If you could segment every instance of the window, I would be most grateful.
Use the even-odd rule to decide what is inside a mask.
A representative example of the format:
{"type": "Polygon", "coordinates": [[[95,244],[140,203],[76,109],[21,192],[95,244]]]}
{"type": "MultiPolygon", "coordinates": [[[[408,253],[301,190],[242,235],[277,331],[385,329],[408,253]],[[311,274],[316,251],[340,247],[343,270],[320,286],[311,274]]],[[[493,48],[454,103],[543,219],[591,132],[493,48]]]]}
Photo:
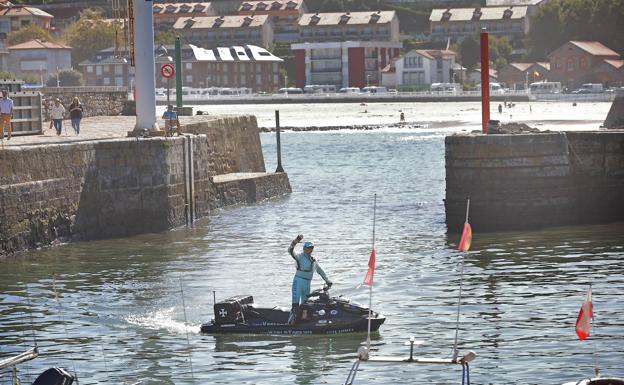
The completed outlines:
{"type": "Polygon", "coordinates": [[[574,71],[574,63],[573,59],[568,59],[567,63],[566,64],[567,71],[574,71]]]}
{"type": "Polygon", "coordinates": [[[185,78],[185,82],[188,83],[192,83],[193,81],[193,76],[191,75],[186,75],[185,78]]]}
{"type": "Polygon", "coordinates": [[[192,63],[188,62],[186,63],[185,64],[185,69],[188,70],[192,70],[192,63]]]}
{"type": "Polygon", "coordinates": [[[558,59],[557,59],[554,64],[555,64],[555,68],[557,69],[561,69],[561,61],[558,59]]]}
{"type": "Polygon", "coordinates": [[[256,83],[258,86],[262,85],[262,76],[259,74],[257,74],[256,77],[256,83]]]}
{"type": "Polygon", "coordinates": [[[580,61],[579,65],[581,69],[587,69],[587,59],[584,57],[583,56],[580,60],[580,61]]]}
{"type": "Polygon", "coordinates": [[[104,65],[103,68],[104,72],[110,72],[111,70],[111,66],[109,65],[104,65]]]}
{"type": "Polygon", "coordinates": [[[123,73],[123,69],[122,65],[115,65],[115,67],[114,71],[115,75],[122,75],[123,73]]]}
{"type": "Polygon", "coordinates": [[[86,71],[88,73],[93,73],[94,68],[92,67],[94,66],[89,65],[91,66],[87,66],[86,71]]]}
{"type": "Polygon", "coordinates": [[[109,77],[104,77],[103,80],[103,85],[105,85],[106,86],[111,84],[110,79],[109,77]]]}
{"type": "Polygon", "coordinates": [[[97,67],[96,65],[96,75],[102,75],[102,66],[98,65],[97,67]]]}

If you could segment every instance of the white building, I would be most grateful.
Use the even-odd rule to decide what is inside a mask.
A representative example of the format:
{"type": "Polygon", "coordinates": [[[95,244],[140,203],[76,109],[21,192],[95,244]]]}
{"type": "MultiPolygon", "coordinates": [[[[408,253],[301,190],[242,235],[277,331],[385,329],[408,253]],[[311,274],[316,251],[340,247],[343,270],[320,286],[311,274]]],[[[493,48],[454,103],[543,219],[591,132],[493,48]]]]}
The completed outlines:
{"type": "Polygon", "coordinates": [[[52,76],[56,76],[57,70],[71,69],[71,47],[57,43],[35,39],[30,41],[8,47],[8,68],[13,72],[20,74],[34,74],[41,77],[45,81],[52,76]]]}
{"type": "MultiPolygon", "coordinates": [[[[395,60],[383,69],[382,74],[382,85],[388,87],[426,85],[434,83],[453,83],[453,70],[456,66],[455,59],[457,55],[455,52],[448,50],[433,50],[412,50],[395,60]]],[[[455,81],[460,80],[456,77],[455,81]]]]}

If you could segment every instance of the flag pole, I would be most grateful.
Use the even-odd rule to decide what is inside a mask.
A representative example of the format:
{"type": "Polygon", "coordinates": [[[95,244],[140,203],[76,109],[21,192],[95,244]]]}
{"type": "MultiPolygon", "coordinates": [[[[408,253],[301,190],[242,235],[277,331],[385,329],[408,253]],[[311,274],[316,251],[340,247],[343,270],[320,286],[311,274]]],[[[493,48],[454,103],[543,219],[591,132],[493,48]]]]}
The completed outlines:
{"type": "MultiPolygon", "coordinates": [[[[370,341],[371,327],[372,305],[372,281],[369,287],[369,309],[368,316],[367,339],[367,349],[370,353],[370,347],[371,339],[370,341]]],[[[375,244],[375,236],[376,214],[376,192],[374,195],[373,219],[373,224],[372,245],[372,249],[374,252],[375,244]]]]}
{"type": "MultiPolygon", "coordinates": [[[[593,338],[593,353],[595,372],[595,377],[598,378],[600,377],[600,373],[598,359],[598,355],[596,347],[596,340],[597,339],[593,338]]],[[[591,315],[591,319],[594,329],[594,337],[595,335],[596,327],[594,318],[593,303],[593,292],[591,282],[589,285],[589,289],[592,294],[591,295],[591,309],[592,307],[591,315]]]]}
{"type": "MultiPolygon", "coordinates": [[[[458,356],[458,348],[457,350],[458,338],[459,322],[460,312],[463,280],[464,264],[464,254],[462,254],[462,257],[460,271],[460,282],[459,295],[457,309],[456,326],[454,343],[453,350],[452,360],[455,361],[458,356]]],[[[464,225],[468,223],[470,201],[470,197],[467,197],[467,203],[465,221],[464,225]]]]}

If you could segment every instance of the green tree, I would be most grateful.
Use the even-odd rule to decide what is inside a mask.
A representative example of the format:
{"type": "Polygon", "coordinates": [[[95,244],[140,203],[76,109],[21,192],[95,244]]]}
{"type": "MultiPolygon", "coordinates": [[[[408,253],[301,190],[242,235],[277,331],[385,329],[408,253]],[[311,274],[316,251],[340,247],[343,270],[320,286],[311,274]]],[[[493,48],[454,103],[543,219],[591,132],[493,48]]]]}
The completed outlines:
{"type": "Polygon", "coordinates": [[[162,44],[163,45],[171,45],[175,44],[176,36],[177,36],[174,32],[170,31],[161,31],[155,34],[155,45],[158,46],[162,44]]]}
{"type": "Polygon", "coordinates": [[[48,41],[54,41],[54,40],[50,33],[42,28],[38,25],[34,24],[29,25],[13,31],[8,34],[6,40],[9,46],[18,44],[26,42],[34,39],[38,39],[48,41]]]}
{"type": "MultiPolygon", "coordinates": [[[[80,72],[73,70],[61,70],[58,74],[59,85],[63,87],[67,87],[80,86],[84,85],[82,74],[80,72]]],[[[52,76],[46,81],[46,86],[51,87],[57,87],[57,76],[52,76]]]]}
{"type": "Polygon", "coordinates": [[[69,25],[64,32],[62,36],[65,43],[72,47],[72,65],[76,67],[81,62],[92,57],[96,53],[101,50],[115,45],[115,38],[120,45],[123,35],[120,30],[121,28],[118,24],[105,21],[99,12],[91,10],[84,10],[77,21],[69,25]]]}
{"type": "Polygon", "coordinates": [[[474,35],[469,35],[463,39],[459,46],[459,52],[460,61],[463,66],[467,68],[474,68],[480,60],[480,44],[477,37],[474,35]]]}

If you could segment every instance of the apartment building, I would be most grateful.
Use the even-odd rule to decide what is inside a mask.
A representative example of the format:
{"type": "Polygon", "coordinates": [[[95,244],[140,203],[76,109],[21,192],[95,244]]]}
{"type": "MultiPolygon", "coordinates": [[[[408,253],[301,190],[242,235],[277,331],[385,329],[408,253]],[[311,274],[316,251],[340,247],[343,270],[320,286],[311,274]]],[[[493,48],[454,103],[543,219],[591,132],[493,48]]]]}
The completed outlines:
{"type": "Polygon", "coordinates": [[[229,16],[201,17],[182,17],[177,20],[173,26],[173,31],[183,36],[189,43],[209,47],[221,46],[242,45],[249,44],[261,46],[268,49],[272,47],[274,39],[274,33],[272,20],[266,15],[257,15],[253,16],[245,15],[233,15],[229,16]]]}
{"type": "Polygon", "coordinates": [[[180,17],[200,17],[213,16],[218,15],[210,2],[189,2],[187,3],[157,3],[153,5],[153,18],[155,31],[167,30],[171,28],[180,17]]]}
{"type": "Polygon", "coordinates": [[[298,20],[307,12],[307,8],[303,0],[260,0],[256,1],[244,1],[238,9],[238,15],[268,15],[273,22],[274,30],[274,38],[276,42],[281,42],[290,43],[298,41],[299,35],[298,20]]]}
{"type": "Polygon", "coordinates": [[[306,13],[299,19],[300,39],[303,42],[315,42],[366,41],[380,41],[399,42],[399,21],[395,11],[376,11],[374,12],[354,12],[332,13],[306,13]]]}
{"type": "Polygon", "coordinates": [[[377,11],[373,12],[313,13],[304,14],[299,21],[300,37],[302,42],[290,45],[295,57],[296,87],[317,84],[331,84],[341,87],[363,87],[369,85],[381,85],[381,70],[393,59],[399,56],[402,44],[399,40],[399,23],[395,11],[377,11]]]}
{"type": "Polygon", "coordinates": [[[522,47],[524,36],[528,33],[530,25],[527,13],[528,6],[509,6],[507,7],[486,7],[433,9],[430,16],[430,32],[432,41],[445,42],[449,39],[456,42],[461,42],[465,37],[484,30],[491,34],[506,37],[514,48],[522,47]]]}
{"type": "MultiPolygon", "coordinates": [[[[225,47],[220,47],[213,49],[205,49],[190,45],[183,45],[181,50],[182,64],[182,85],[186,87],[201,88],[219,87],[224,88],[249,88],[256,92],[275,92],[279,87],[279,69],[283,60],[275,56],[264,48],[252,45],[225,47]]],[[[124,58],[115,57],[113,47],[99,52],[93,58],[80,63],[86,86],[132,86],[135,72],[135,68],[130,66],[128,61],[124,58]]],[[[155,64],[156,74],[156,87],[167,87],[167,79],[162,76],[160,70],[161,66],[169,61],[168,57],[157,56],[155,64]]],[[[174,51],[174,46],[165,47],[170,52],[174,51]]],[[[170,84],[173,88],[176,81],[172,80],[170,84]]]]}

